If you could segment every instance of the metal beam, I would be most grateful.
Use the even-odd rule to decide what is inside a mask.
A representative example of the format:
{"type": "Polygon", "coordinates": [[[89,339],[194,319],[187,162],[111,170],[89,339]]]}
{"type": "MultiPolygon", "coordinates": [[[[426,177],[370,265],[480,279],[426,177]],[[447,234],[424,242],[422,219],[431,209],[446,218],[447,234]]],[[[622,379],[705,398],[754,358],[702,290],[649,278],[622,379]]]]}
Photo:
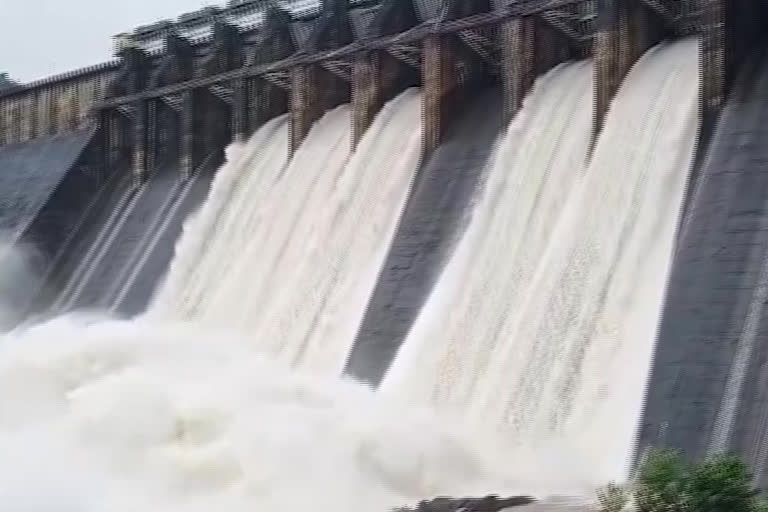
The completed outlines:
{"type": "Polygon", "coordinates": [[[258,66],[244,67],[209,77],[192,80],[173,85],[113,99],[94,105],[93,109],[114,108],[123,104],[129,104],[141,99],[163,96],[194,88],[207,87],[239,78],[253,77],[281,71],[286,71],[298,65],[313,64],[328,60],[341,60],[360,52],[380,49],[385,50],[390,46],[416,43],[431,35],[450,34],[482,26],[493,25],[514,17],[535,15],[542,12],[560,9],[565,6],[580,3],[584,0],[522,0],[505,8],[460,19],[436,23],[432,22],[419,25],[400,34],[356,41],[342,48],[309,55],[304,54],[296,55],[276,62],[258,66]]]}
{"type": "Polygon", "coordinates": [[[420,70],[421,68],[421,56],[422,50],[419,46],[401,45],[393,45],[386,49],[388,53],[398,60],[410,66],[415,69],[420,70]]]}
{"type": "Polygon", "coordinates": [[[678,20],[673,10],[668,7],[667,3],[663,0],[641,0],[641,2],[649,8],[660,17],[661,17],[664,22],[671,26],[675,26],[678,20]]]}
{"type": "Polygon", "coordinates": [[[497,45],[491,40],[473,30],[466,30],[459,32],[459,35],[466,45],[478,55],[487,63],[493,66],[500,66],[500,59],[494,56],[498,49],[497,45]]]}
{"type": "Polygon", "coordinates": [[[554,10],[541,13],[541,18],[554,28],[569,38],[577,42],[582,42],[592,39],[593,34],[583,34],[571,25],[570,22],[574,21],[574,16],[569,13],[565,13],[561,11],[554,10]]]}

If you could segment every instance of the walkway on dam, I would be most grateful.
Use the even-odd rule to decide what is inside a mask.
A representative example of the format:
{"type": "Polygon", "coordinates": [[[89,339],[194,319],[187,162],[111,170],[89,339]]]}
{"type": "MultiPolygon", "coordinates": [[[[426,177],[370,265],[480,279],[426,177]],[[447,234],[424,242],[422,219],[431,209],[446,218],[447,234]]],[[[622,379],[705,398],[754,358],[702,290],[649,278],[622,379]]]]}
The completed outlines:
{"type": "Polygon", "coordinates": [[[651,445],[676,447],[692,458],[704,457],[711,449],[737,450],[752,464],[762,488],[767,484],[764,468],[768,412],[768,298],[768,98],[768,52],[763,52],[745,66],[719,122],[690,199],[687,215],[682,224],[672,268],[639,440],[639,450],[651,445]]]}

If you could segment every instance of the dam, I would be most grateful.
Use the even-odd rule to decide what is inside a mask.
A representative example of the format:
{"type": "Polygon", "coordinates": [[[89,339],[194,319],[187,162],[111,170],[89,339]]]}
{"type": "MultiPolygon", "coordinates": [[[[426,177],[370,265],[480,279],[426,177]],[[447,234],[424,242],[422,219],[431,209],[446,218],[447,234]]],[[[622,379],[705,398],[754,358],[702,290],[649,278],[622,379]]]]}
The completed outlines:
{"type": "Polygon", "coordinates": [[[765,384],[768,223],[763,107],[768,107],[768,3],[758,0],[232,0],[114,36],[114,60],[24,85],[0,75],[0,254],[0,393],[0,449],[28,461],[16,472],[0,470],[0,503],[14,498],[34,508],[48,492],[76,508],[108,503],[114,510],[169,507],[173,510],[386,510],[440,496],[529,494],[558,510],[555,497],[574,498],[562,510],[588,510],[594,489],[610,481],[626,481],[649,448],[673,448],[692,461],[731,451],[748,462],[758,488],[768,491],[765,384]],[[79,474],[57,483],[73,463],[79,474]]]}

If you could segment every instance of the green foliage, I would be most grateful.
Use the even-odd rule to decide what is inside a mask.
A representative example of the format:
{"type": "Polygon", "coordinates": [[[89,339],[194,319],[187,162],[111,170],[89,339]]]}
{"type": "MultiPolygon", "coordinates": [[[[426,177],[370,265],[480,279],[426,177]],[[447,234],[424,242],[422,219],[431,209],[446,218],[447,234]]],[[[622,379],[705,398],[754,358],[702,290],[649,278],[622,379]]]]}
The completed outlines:
{"type": "Polygon", "coordinates": [[[757,510],[756,492],[751,485],[751,476],[746,465],[739,459],[732,456],[722,455],[710,459],[692,468],[688,480],[691,510],[706,512],[724,512],[728,511],[737,512],[752,512],[757,510]]]}
{"type": "Polygon", "coordinates": [[[622,487],[611,481],[606,487],[598,490],[597,495],[601,512],[621,512],[625,507],[629,501],[630,496],[626,490],[622,487]]]}
{"type": "Polygon", "coordinates": [[[631,497],[637,512],[768,512],[768,502],[757,497],[757,491],[752,488],[750,475],[747,466],[739,458],[729,455],[718,455],[698,464],[686,465],[676,452],[666,450],[651,452],[639,469],[636,480],[630,489],[624,489],[613,483],[598,491],[598,500],[601,512],[619,512],[625,507],[631,497]]]}
{"type": "Polygon", "coordinates": [[[644,464],[640,467],[633,493],[635,505],[639,512],[680,512],[686,510],[687,498],[687,468],[676,453],[667,450],[650,453],[644,464]]]}

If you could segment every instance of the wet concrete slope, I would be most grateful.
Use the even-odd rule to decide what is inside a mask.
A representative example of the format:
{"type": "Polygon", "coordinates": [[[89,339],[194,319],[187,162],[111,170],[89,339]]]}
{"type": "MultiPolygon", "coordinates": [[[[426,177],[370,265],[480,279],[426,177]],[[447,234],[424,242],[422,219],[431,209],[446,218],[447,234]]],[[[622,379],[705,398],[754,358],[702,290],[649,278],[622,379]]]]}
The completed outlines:
{"type": "Polygon", "coordinates": [[[21,235],[29,226],[81,155],[93,136],[94,131],[91,127],[56,136],[41,137],[29,142],[0,146],[0,231],[15,238],[21,235]]]}
{"type": "Polygon", "coordinates": [[[447,135],[445,141],[420,171],[404,212],[348,361],[346,372],[355,378],[374,384],[378,384],[415,319],[469,219],[473,197],[483,177],[486,163],[491,155],[494,143],[502,128],[500,92],[493,88],[477,95],[474,100],[468,102],[447,135]]]}
{"type": "MultiPolygon", "coordinates": [[[[79,197],[80,208],[79,215],[69,223],[69,230],[57,235],[57,214],[62,208],[47,205],[45,210],[53,210],[47,216],[46,229],[42,230],[39,243],[49,244],[57,249],[49,251],[50,260],[47,264],[43,279],[42,285],[37,291],[35,299],[29,310],[29,314],[35,316],[48,313],[60,301],[68,295],[67,288],[74,286],[79,275],[83,272],[87,261],[90,261],[96,252],[96,247],[105,237],[110,227],[119,219],[123,206],[134,194],[132,177],[129,168],[122,167],[110,170],[110,174],[104,178],[99,188],[91,193],[91,197],[79,197]]],[[[71,204],[75,197],[57,193],[51,202],[59,202],[65,206],[71,204]]]]}
{"type": "Polygon", "coordinates": [[[191,179],[181,184],[174,199],[170,202],[161,216],[157,217],[158,223],[150,229],[144,242],[135,248],[133,257],[123,269],[123,274],[115,281],[115,285],[106,298],[110,309],[122,315],[131,316],[143,312],[166,272],[174,255],[176,242],[181,235],[184,223],[189,215],[196,211],[207,197],[215,171],[220,163],[220,158],[217,154],[211,158],[191,179]]]}
{"type": "Polygon", "coordinates": [[[117,181],[106,203],[110,206],[99,211],[79,235],[80,239],[63,258],[60,283],[56,297],[49,306],[52,312],[58,313],[76,310],[91,310],[121,312],[124,304],[133,312],[141,310],[170,262],[176,238],[180,233],[184,219],[206,196],[213,168],[218,162],[217,157],[208,158],[205,166],[189,181],[181,180],[176,164],[161,167],[151,174],[147,182],[140,187],[133,186],[128,175],[117,181]]]}
{"type": "Polygon", "coordinates": [[[768,53],[763,52],[745,66],[716,128],[683,222],[673,263],[638,445],[640,454],[649,445],[677,448],[690,458],[702,458],[712,450],[735,450],[746,456],[764,484],[765,440],[768,423],[768,283],[768,53]]]}

